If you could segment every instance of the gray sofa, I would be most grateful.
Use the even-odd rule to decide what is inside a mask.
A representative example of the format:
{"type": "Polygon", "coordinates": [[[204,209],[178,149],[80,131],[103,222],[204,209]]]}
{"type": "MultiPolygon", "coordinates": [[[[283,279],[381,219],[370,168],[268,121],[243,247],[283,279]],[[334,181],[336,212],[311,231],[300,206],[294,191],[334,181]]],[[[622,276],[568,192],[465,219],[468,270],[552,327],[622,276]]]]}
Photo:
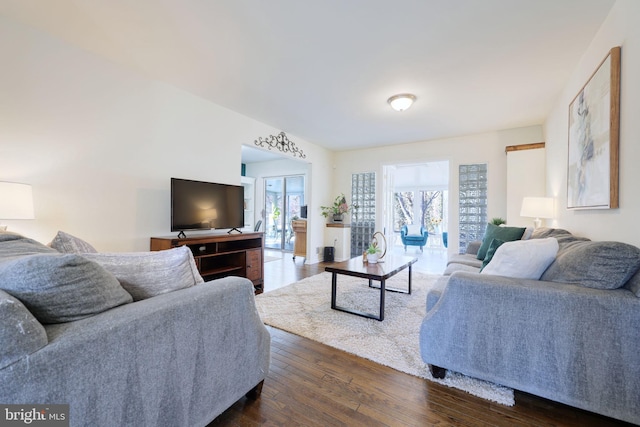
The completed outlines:
{"type": "MultiPolygon", "coordinates": [[[[192,256],[178,251],[159,255],[176,261],[160,280],[175,284],[190,276],[190,282],[175,289],[148,288],[145,298],[136,298],[116,285],[136,286],[131,270],[121,261],[114,264],[112,255],[104,263],[81,255],[63,254],[27,239],[0,233],[0,289],[0,366],[0,402],[4,404],[69,404],[71,426],[205,426],[243,396],[256,397],[268,372],[270,357],[270,337],[256,310],[252,283],[246,279],[231,277],[204,283],[190,275],[192,256]],[[32,276],[24,267],[53,263],[58,267],[52,274],[72,278],[56,288],[57,296],[49,299],[52,288],[43,287],[34,295],[23,285],[34,286],[44,275],[47,283],[58,280],[47,272],[32,276]],[[98,311],[90,313],[74,304],[85,289],[101,296],[91,304],[98,311]],[[91,268],[95,275],[84,279],[79,289],[68,289],[76,284],[78,265],[91,268]],[[59,299],[61,287],[63,292],[74,292],[59,299]]],[[[135,256],[137,274],[145,267],[135,256]]]]}
{"type": "Polygon", "coordinates": [[[573,236],[565,230],[537,229],[531,238],[555,237],[560,246],[555,259],[539,280],[525,279],[478,273],[483,262],[474,255],[479,245],[473,245],[468,253],[452,257],[438,288],[427,296],[427,312],[420,331],[421,358],[429,365],[434,376],[442,376],[451,370],[628,422],[640,424],[640,271],[640,248],[615,242],[593,242],[573,236]]]}

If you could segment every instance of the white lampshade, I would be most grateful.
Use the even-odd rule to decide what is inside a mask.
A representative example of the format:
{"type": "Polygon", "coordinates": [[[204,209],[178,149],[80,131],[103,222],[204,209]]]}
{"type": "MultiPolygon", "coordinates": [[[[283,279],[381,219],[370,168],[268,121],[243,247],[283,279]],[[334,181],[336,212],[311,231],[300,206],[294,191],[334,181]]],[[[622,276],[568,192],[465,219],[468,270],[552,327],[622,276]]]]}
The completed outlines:
{"type": "Polygon", "coordinates": [[[524,197],[523,199],[520,216],[535,218],[534,224],[537,229],[541,223],[540,218],[552,218],[554,214],[554,199],[546,197],[524,197]]]}
{"type": "Polygon", "coordinates": [[[32,186],[25,184],[6,182],[0,182],[0,219],[8,220],[21,219],[34,219],[34,209],[32,191],[32,186]]]}
{"type": "Polygon", "coordinates": [[[394,110],[399,111],[403,111],[409,108],[417,98],[411,94],[399,94],[393,96],[388,99],[388,102],[394,110]]]}

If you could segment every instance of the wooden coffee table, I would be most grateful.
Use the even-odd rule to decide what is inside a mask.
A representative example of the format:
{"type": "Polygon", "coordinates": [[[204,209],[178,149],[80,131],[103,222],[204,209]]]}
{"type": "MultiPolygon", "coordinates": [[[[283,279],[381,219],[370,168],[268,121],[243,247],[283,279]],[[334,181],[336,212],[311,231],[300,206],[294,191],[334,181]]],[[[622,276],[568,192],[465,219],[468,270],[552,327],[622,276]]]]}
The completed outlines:
{"type": "Polygon", "coordinates": [[[402,256],[395,256],[387,254],[382,263],[370,264],[364,264],[362,256],[356,257],[346,261],[337,263],[325,268],[325,271],[332,273],[332,289],[331,308],[364,317],[384,321],[385,291],[397,292],[402,293],[411,294],[412,264],[417,262],[417,258],[402,256]],[[343,307],[337,305],[336,301],[337,291],[337,275],[339,274],[364,278],[369,280],[369,288],[380,289],[380,297],[379,314],[377,315],[343,307]],[[386,280],[398,273],[408,267],[408,289],[404,289],[386,288],[386,280]],[[374,286],[373,281],[380,281],[380,286],[374,286]]]}

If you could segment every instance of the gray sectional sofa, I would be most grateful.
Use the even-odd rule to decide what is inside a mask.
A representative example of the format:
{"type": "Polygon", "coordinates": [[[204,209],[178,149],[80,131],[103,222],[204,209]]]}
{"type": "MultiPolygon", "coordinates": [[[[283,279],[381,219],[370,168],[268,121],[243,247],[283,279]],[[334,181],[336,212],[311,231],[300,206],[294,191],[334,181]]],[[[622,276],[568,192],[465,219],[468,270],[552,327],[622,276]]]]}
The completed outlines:
{"type": "Polygon", "coordinates": [[[427,298],[427,312],[420,331],[421,358],[431,367],[433,376],[441,376],[451,370],[628,422],[640,424],[640,271],[640,248],[616,242],[592,242],[558,229],[537,229],[531,239],[556,238],[559,244],[556,257],[538,280],[479,273],[483,260],[476,257],[477,245],[473,245],[468,253],[452,257],[438,290],[432,291],[427,298]]]}
{"type": "Polygon", "coordinates": [[[270,336],[256,311],[252,282],[242,278],[227,278],[205,283],[193,273],[193,256],[181,249],[162,253],[119,258],[112,254],[101,260],[101,255],[64,254],[21,236],[0,232],[0,402],[4,404],[69,404],[70,426],[204,426],[245,395],[256,397],[268,372],[270,357],[270,336]],[[145,288],[140,293],[130,292],[136,287],[145,288]]]}

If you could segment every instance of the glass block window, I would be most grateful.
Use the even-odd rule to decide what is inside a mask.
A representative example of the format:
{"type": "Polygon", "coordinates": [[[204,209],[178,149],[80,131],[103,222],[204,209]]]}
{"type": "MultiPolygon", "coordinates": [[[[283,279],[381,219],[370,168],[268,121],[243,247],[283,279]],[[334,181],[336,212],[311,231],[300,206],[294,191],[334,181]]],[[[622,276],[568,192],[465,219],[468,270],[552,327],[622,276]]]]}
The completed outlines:
{"type": "Polygon", "coordinates": [[[459,165],[459,252],[464,253],[469,242],[482,239],[486,228],[487,220],[487,164],[459,165]]]}
{"type": "Polygon", "coordinates": [[[351,213],[351,257],[361,256],[368,246],[375,231],[376,208],[375,193],[376,189],[374,172],[364,173],[352,174],[352,189],[351,200],[354,207],[351,213]]]}

